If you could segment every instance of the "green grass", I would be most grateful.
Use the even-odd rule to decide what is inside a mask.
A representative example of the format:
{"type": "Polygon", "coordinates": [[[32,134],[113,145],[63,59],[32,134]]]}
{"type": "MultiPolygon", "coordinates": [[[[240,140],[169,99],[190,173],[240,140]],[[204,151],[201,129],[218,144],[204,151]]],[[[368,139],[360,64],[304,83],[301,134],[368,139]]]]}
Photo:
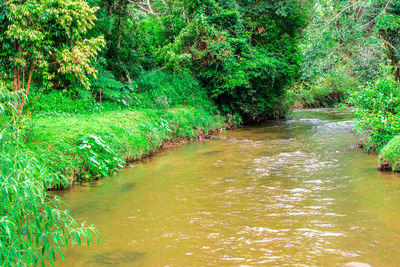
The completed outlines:
{"type": "Polygon", "coordinates": [[[143,158],[153,153],[166,142],[175,141],[181,139],[189,139],[196,138],[198,134],[207,134],[210,130],[225,127],[226,123],[224,117],[212,114],[200,108],[190,107],[180,107],[182,108],[131,110],[107,111],[80,115],[56,116],[43,116],[33,117],[28,135],[28,147],[45,166],[53,173],[66,176],[71,179],[75,178],[79,180],[95,179],[112,174],[120,168],[122,164],[121,160],[126,163],[143,158]]]}
{"type": "Polygon", "coordinates": [[[398,135],[394,137],[383,147],[379,154],[379,160],[380,162],[389,164],[389,166],[393,171],[398,172],[400,171],[400,135],[398,135]]]}

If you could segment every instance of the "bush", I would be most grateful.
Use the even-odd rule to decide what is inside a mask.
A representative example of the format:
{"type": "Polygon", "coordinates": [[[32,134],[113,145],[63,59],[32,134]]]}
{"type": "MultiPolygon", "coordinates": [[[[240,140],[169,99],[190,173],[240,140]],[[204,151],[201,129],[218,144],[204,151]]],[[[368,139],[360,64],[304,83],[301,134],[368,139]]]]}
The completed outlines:
{"type": "Polygon", "coordinates": [[[397,172],[400,171],[400,135],[396,135],[398,136],[393,137],[382,149],[379,154],[379,158],[380,162],[387,163],[388,163],[392,170],[397,172]]]}
{"type": "Polygon", "coordinates": [[[93,79],[91,82],[91,89],[92,93],[96,98],[99,102],[108,101],[113,102],[119,104],[123,106],[128,106],[132,101],[132,96],[133,92],[136,87],[135,84],[128,83],[124,84],[117,80],[113,74],[109,71],[101,70],[98,75],[97,79],[93,79]]]}
{"type": "Polygon", "coordinates": [[[37,161],[34,154],[25,147],[23,131],[22,132],[23,120],[14,107],[15,101],[21,97],[4,89],[0,81],[0,203],[0,266],[37,266],[39,262],[44,266],[45,261],[54,262],[58,253],[63,258],[61,250],[71,239],[79,244],[82,238],[86,239],[87,244],[90,244],[92,232],[96,230],[92,227],[79,226],[71,216],[60,208],[61,204],[60,198],[47,192],[47,188],[55,184],[59,184],[63,182],[59,177],[49,173],[47,168],[37,161]]]}
{"type": "Polygon", "coordinates": [[[296,108],[309,107],[313,107],[315,103],[314,95],[313,94],[311,88],[310,90],[311,85],[309,83],[305,82],[298,82],[300,83],[296,83],[288,89],[287,94],[289,101],[290,105],[296,108]]]}
{"type": "Polygon", "coordinates": [[[359,84],[356,79],[352,78],[348,74],[340,72],[339,74],[326,78],[322,78],[315,83],[301,82],[297,83],[291,87],[288,91],[288,96],[290,100],[291,105],[297,107],[333,107],[335,104],[340,103],[345,99],[349,92],[355,88],[358,88],[359,84]]]}
{"type": "Polygon", "coordinates": [[[74,97],[65,92],[59,91],[53,91],[47,94],[41,92],[37,92],[33,91],[30,95],[28,104],[26,107],[26,111],[36,114],[40,113],[49,115],[56,114],[73,114],[82,113],[86,112],[91,111],[95,108],[95,99],[89,95],[74,97]]]}
{"type": "Polygon", "coordinates": [[[352,90],[347,102],[352,106],[351,110],[355,116],[354,127],[355,132],[366,137],[365,144],[366,149],[371,150],[380,150],[391,140],[393,136],[400,134],[400,85],[388,71],[381,78],[377,79],[375,83],[371,84],[352,90]]]}
{"type": "Polygon", "coordinates": [[[172,107],[188,106],[199,107],[208,110],[212,112],[216,111],[216,107],[209,98],[206,91],[193,76],[181,73],[173,73],[157,71],[144,73],[140,77],[137,83],[142,104],[148,108],[160,108],[164,109],[172,107]]]}
{"type": "Polygon", "coordinates": [[[87,179],[98,178],[102,176],[107,176],[122,168],[125,162],[109,144],[113,142],[108,142],[104,141],[101,137],[94,134],[83,137],[79,139],[79,145],[78,156],[82,157],[83,161],[83,166],[80,168],[87,171],[81,174],[87,179]]]}
{"type": "Polygon", "coordinates": [[[173,71],[179,70],[190,73],[199,80],[202,85],[224,113],[239,113],[245,121],[250,123],[284,115],[288,105],[281,105],[285,91],[284,87],[298,76],[299,64],[301,59],[298,47],[300,29],[306,24],[306,8],[297,1],[287,1],[279,0],[273,1],[201,0],[199,1],[177,1],[177,4],[171,4],[160,20],[161,24],[154,33],[149,27],[147,35],[153,36],[161,32],[161,38],[166,40],[159,48],[155,55],[156,61],[164,68],[173,71]],[[168,29],[162,33],[159,28],[168,29]]]}

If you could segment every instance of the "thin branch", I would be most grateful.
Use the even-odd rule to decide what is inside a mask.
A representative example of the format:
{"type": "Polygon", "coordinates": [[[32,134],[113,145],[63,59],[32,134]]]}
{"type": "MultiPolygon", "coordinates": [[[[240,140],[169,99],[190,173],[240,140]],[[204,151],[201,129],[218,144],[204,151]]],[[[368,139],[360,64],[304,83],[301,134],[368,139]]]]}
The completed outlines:
{"type": "Polygon", "coordinates": [[[147,4],[151,13],[154,14],[154,12],[151,6],[150,1],[151,0],[147,0],[147,4]]]}
{"type": "Polygon", "coordinates": [[[361,0],[358,1],[347,7],[343,9],[333,18],[328,22],[327,26],[331,25],[329,24],[331,23],[338,18],[339,18],[342,13],[348,9],[352,8],[352,7],[361,2],[361,0]]]}
{"type": "Polygon", "coordinates": [[[141,9],[146,13],[150,13],[158,17],[158,13],[154,12],[151,6],[150,0],[147,0],[147,2],[140,2],[129,0],[128,1],[128,2],[139,7],[141,9]],[[146,6],[148,7],[145,7],[146,6]]]}
{"type": "Polygon", "coordinates": [[[383,34],[380,34],[380,39],[387,45],[391,48],[391,49],[396,50],[396,47],[394,46],[381,35],[383,34]]]}
{"type": "Polygon", "coordinates": [[[370,21],[363,25],[362,26],[362,27],[366,27],[371,23],[375,21],[376,19],[380,17],[382,13],[387,13],[386,12],[386,11],[390,3],[392,3],[392,0],[388,0],[390,1],[387,1],[385,8],[382,10],[384,11],[370,21]]]}
{"type": "Polygon", "coordinates": [[[343,8],[338,14],[329,21],[328,22],[324,29],[321,33],[321,35],[325,33],[325,32],[328,28],[330,24],[341,16],[343,12],[353,7],[357,4],[361,2],[363,0],[360,0],[352,4],[347,7],[343,8]]]}

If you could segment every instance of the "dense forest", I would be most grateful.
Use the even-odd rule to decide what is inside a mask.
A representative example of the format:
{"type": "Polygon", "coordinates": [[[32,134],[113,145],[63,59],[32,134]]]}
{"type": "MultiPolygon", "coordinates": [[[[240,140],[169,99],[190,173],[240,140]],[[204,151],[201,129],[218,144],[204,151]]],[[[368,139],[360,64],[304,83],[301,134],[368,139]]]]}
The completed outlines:
{"type": "Polygon", "coordinates": [[[215,129],[235,127],[240,124],[254,124],[270,119],[284,118],[292,108],[341,106],[355,114],[354,131],[364,137],[363,145],[367,150],[379,153],[379,158],[388,169],[399,170],[400,142],[400,0],[320,0],[151,0],[144,1],[120,0],[1,0],[0,8],[0,265],[28,265],[55,261],[68,242],[89,243],[97,233],[94,227],[76,222],[61,206],[61,200],[48,190],[65,188],[77,181],[88,181],[111,175],[127,164],[153,153],[166,142],[204,137],[215,129]]]}

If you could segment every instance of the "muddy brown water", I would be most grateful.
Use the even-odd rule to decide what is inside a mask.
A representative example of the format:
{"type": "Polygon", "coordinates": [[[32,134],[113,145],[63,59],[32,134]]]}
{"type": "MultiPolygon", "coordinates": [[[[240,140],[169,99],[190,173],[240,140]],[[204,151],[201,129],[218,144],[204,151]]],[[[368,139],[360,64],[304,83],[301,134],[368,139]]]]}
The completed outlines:
{"type": "Polygon", "coordinates": [[[295,111],[287,120],[270,122],[258,127],[248,127],[227,132],[211,140],[167,149],[115,176],[90,185],[74,187],[71,191],[62,193],[67,206],[74,216],[95,225],[100,232],[100,244],[95,243],[88,247],[72,246],[65,251],[66,263],[59,266],[267,266],[280,265],[295,266],[398,266],[400,261],[400,179],[398,175],[376,172],[377,160],[362,150],[351,148],[360,140],[351,132],[351,117],[345,112],[328,109],[295,111]]]}

